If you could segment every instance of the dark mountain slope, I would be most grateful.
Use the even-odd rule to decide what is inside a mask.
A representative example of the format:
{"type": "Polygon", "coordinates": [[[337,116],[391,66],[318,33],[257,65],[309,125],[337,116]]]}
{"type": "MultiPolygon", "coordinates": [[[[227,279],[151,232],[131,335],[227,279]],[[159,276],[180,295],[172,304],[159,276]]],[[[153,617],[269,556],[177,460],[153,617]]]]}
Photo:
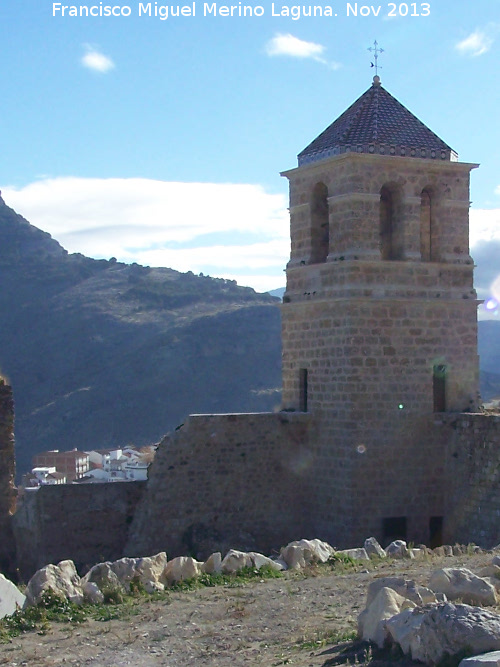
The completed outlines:
{"type": "Polygon", "coordinates": [[[494,398],[500,399],[500,322],[495,320],[487,320],[479,322],[479,327],[478,344],[480,359],[481,394],[484,401],[488,401],[494,398]]]}
{"type": "Polygon", "coordinates": [[[256,411],[272,409],[280,403],[280,324],[277,300],[231,282],[158,269],[69,255],[58,243],[0,202],[0,368],[13,385],[16,403],[16,437],[18,473],[28,469],[33,453],[47,449],[83,448],[154,442],[191,412],[256,411]]]}

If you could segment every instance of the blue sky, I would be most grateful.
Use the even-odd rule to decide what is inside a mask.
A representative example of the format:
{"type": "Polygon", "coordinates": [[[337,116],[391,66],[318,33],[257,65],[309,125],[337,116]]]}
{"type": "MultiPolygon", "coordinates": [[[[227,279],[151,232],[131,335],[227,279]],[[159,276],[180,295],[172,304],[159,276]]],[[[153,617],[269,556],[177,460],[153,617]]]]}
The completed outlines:
{"type": "MultiPolygon", "coordinates": [[[[384,51],[380,59],[382,85],[458,152],[461,161],[482,163],[472,176],[471,242],[478,265],[478,286],[483,297],[500,291],[493,283],[500,272],[500,92],[498,68],[500,49],[500,6],[496,0],[434,0],[428,3],[330,3],[336,16],[294,17],[280,15],[298,5],[260,0],[240,4],[263,9],[263,16],[204,15],[205,2],[195,1],[196,15],[161,18],[138,13],[142,3],[132,1],[115,5],[105,0],[75,5],[89,8],[111,6],[131,15],[106,17],[64,16],[47,0],[3,0],[0,12],[0,48],[2,52],[2,80],[0,185],[5,201],[71,251],[227,277],[264,291],[284,284],[283,269],[288,257],[287,183],[278,173],[296,165],[296,154],[370,86],[373,74],[369,48],[376,38],[384,51]],[[357,5],[358,16],[346,13],[357,5]]],[[[153,8],[173,7],[152,2],[153,8]]]]}

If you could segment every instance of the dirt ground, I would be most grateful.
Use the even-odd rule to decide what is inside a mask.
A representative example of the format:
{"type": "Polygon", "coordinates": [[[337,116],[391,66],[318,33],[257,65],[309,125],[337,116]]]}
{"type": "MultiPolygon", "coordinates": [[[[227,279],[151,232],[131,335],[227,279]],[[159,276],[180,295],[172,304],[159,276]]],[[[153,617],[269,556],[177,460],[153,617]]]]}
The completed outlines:
{"type": "MultiPolygon", "coordinates": [[[[236,587],[222,586],[191,591],[171,593],[168,600],[140,602],[125,619],[106,621],[87,621],[79,625],[53,623],[49,632],[43,636],[31,631],[0,646],[0,665],[44,667],[59,665],[110,667],[126,666],[143,667],[157,666],[180,667],[206,666],[229,667],[291,665],[295,667],[326,667],[347,662],[361,664],[382,665],[388,657],[374,655],[370,647],[351,641],[358,613],[364,608],[367,586],[376,577],[399,574],[426,585],[432,571],[441,567],[466,566],[476,572],[491,560],[491,553],[473,556],[420,558],[414,561],[394,561],[382,562],[369,571],[362,568],[357,572],[337,573],[325,572],[325,568],[313,568],[305,574],[287,573],[281,579],[259,580],[236,587]]],[[[410,665],[412,661],[402,660],[399,665],[410,665]]]]}

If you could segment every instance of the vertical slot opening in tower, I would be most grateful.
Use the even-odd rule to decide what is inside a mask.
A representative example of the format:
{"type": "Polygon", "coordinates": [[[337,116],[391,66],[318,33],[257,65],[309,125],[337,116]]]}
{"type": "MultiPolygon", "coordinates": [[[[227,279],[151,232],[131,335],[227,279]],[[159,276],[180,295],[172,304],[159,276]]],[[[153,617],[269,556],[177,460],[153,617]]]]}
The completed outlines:
{"type": "Polygon", "coordinates": [[[433,398],[434,412],[446,412],[446,366],[442,364],[433,366],[433,398]]]}
{"type": "Polygon", "coordinates": [[[300,369],[299,374],[299,411],[303,412],[307,412],[308,408],[308,373],[307,369],[300,369]]]}

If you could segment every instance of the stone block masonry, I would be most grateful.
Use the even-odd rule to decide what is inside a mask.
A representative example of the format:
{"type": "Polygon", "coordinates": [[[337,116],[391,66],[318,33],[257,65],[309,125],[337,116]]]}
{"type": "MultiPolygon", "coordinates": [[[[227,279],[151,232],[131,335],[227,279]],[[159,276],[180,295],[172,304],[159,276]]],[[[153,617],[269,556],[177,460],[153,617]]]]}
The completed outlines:
{"type": "Polygon", "coordinates": [[[15,511],[16,503],[16,491],[14,486],[15,464],[14,439],[14,405],[11,387],[0,377],[0,572],[9,573],[13,570],[15,555],[15,548],[11,524],[12,516],[15,511]]]}
{"type": "Polygon", "coordinates": [[[443,422],[441,428],[446,435],[446,475],[444,481],[447,493],[444,529],[444,539],[450,542],[456,541],[464,543],[473,542],[484,547],[490,548],[500,543],[500,415],[482,414],[447,415],[443,422]]]}
{"type": "Polygon", "coordinates": [[[128,483],[82,484],[44,486],[35,491],[26,492],[19,502],[13,524],[18,548],[18,567],[22,578],[26,580],[38,569],[49,563],[55,563],[67,559],[73,559],[81,575],[97,562],[117,559],[122,556],[133,514],[145,487],[145,482],[128,483]]]}
{"type": "Polygon", "coordinates": [[[126,550],[126,555],[139,556],[166,550],[169,557],[190,554],[198,558],[205,557],[213,551],[233,548],[271,553],[298,536],[315,537],[312,520],[315,497],[311,442],[315,440],[315,428],[308,414],[280,412],[256,414],[192,415],[180,429],[165,438],[160,445],[150,471],[147,489],[137,509],[126,550]]]}

